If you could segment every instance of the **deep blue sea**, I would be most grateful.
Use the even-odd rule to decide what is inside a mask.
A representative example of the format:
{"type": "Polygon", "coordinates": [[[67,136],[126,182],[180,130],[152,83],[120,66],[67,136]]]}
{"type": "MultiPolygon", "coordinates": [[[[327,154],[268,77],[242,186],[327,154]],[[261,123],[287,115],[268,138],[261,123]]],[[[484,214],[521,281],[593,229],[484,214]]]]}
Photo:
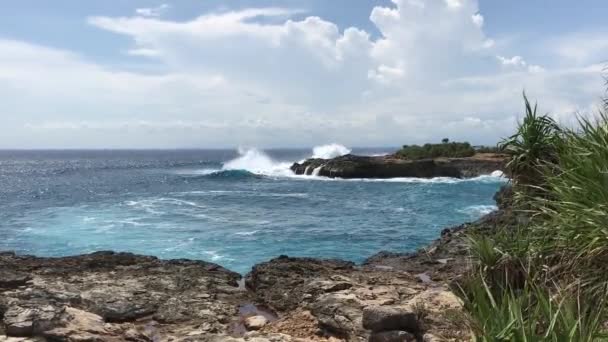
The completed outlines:
{"type": "MultiPolygon", "coordinates": [[[[240,150],[102,151],[0,151],[0,249],[41,256],[63,256],[102,250],[126,251],[168,258],[200,259],[217,263],[244,274],[256,263],[281,255],[338,258],[359,262],[381,250],[411,251],[436,239],[443,228],[476,219],[494,209],[492,197],[504,180],[495,176],[484,176],[468,180],[449,179],[333,180],[312,176],[294,176],[288,168],[291,163],[312,156],[312,150],[262,150],[240,150]]],[[[327,146],[313,151],[318,156],[332,156],[349,151],[339,146],[327,146]]],[[[370,155],[391,152],[391,149],[355,149],[353,153],[370,155]]]]}

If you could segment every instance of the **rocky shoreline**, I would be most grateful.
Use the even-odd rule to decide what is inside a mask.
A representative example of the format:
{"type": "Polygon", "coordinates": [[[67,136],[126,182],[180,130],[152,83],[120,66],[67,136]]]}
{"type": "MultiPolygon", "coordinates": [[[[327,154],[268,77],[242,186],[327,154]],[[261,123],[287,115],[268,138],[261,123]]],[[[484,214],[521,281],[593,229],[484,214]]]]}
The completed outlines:
{"type": "Polygon", "coordinates": [[[125,253],[103,252],[65,258],[46,258],[16,255],[10,252],[0,253],[0,341],[335,341],[462,341],[470,338],[461,302],[449,288],[467,271],[468,264],[465,231],[491,229],[510,217],[508,204],[498,195],[499,210],[475,222],[444,230],[441,237],[429,246],[414,253],[378,253],[361,265],[339,260],[280,257],[255,266],[244,279],[238,274],[212,263],[188,260],[160,260],[154,257],[125,253]]]}
{"type": "Polygon", "coordinates": [[[466,178],[489,174],[497,170],[504,170],[507,158],[503,155],[490,153],[479,153],[471,157],[461,158],[445,158],[414,160],[407,160],[395,154],[386,156],[365,156],[347,155],[330,159],[309,159],[301,163],[295,163],[291,166],[291,170],[298,175],[313,175],[334,178],[344,178],[348,179],[359,178],[378,178],[382,179],[404,177],[428,178],[441,177],[466,178]]]}

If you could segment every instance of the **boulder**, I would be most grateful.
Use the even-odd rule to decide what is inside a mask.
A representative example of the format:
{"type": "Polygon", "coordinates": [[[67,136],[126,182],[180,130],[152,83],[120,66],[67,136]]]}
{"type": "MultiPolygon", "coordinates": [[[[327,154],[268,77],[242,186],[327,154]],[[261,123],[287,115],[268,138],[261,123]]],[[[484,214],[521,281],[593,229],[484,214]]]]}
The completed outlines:
{"type": "Polygon", "coordinates": [[[363,327],[374,332],[392,331],[399,330],[405,331],[413,333],[418,333],[420,329],[416,314],[410,310],[406,309],[386,306],[373,306],[364,308],[363,313],[363,327]]]}

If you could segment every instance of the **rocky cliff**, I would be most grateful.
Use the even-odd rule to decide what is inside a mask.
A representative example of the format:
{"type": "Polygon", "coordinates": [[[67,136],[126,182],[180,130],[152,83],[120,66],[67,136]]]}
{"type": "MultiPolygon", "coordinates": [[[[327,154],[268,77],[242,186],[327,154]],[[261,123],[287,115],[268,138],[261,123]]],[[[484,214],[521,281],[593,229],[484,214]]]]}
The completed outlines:
{"type": "Polygon", "coordinates": [[[315,175],[333,178],[384,178],[413,177],[422,178],[445,177],[463,178],[489,174],[495,170],[505,170],[506,157],[495,154],[478,154],[472,157],[464,158],[446,158],[415,160],[407,160],[394,155],[384,156],[363,156],[347,155],[328,160],[322,159],[309,159],[301,163],[296,163],[291,166],[291,170],[298,175],[315,175]]]}

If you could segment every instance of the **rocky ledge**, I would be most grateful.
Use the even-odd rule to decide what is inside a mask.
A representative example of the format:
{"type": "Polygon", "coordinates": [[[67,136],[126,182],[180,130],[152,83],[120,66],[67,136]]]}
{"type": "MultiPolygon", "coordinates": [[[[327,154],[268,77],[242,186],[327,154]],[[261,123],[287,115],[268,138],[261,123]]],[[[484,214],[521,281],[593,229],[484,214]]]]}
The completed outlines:
{"type": "Polygon", "coordinates": [[[387,178],[406,177],[428,178],[441,177],[468,178],[490,173],[497,170],[504,170],[507,158],[503,155],[488,153],[479,153],[474,156],[465,158],[445,158],[414,160],[404,159],[396,155],[382,156],[365,156],[347,155],[328,160],[324,159],[309,159],[301,163],[296,163],[291,166],[291,170],[298,175],[315,175],[333,178],[378,178],[383,179],[387,178]]]}
{"type": "Polygon", "coordinates": [[[164,261],[155,258],[124,253],[99,252],[93,254],[62,258],[41,258],[4,253],[0,254],[0,315],[2,322],[0,329],[0,341],[283,341],[425,341],[447,337],[458,340],[466,339],[468,331],[449,317],[461,311],[461,302],[442,281],[388,266],[384,267],[374,264],[358,266],[346,261],[280,257],[256,266],[246,279],[247,289],[239,285],[239,275],[211,263],[183,260],[164,261]]]}
{"type": "Polygon", "coordinates": [[[513,221],[513,215],[509,212],[508,193],[503,191],[496,197],[500,210],[476,222],[445,230],[439,240],[415,253],[379,253],[360,265],[338,260],[280,257],[255,266],[243,281],[240,275],[212,263],[186,260],[160,260],[156,258],[125,253],[103,252],[65,258],[41,258],[0,252],[0,341],[254,341],[258,342],[321,341],[463,341],[471,339],[460,299],[449,289],[467,271],[468,263],[465,236],[466,231],[489,229],[513,221]]]}

